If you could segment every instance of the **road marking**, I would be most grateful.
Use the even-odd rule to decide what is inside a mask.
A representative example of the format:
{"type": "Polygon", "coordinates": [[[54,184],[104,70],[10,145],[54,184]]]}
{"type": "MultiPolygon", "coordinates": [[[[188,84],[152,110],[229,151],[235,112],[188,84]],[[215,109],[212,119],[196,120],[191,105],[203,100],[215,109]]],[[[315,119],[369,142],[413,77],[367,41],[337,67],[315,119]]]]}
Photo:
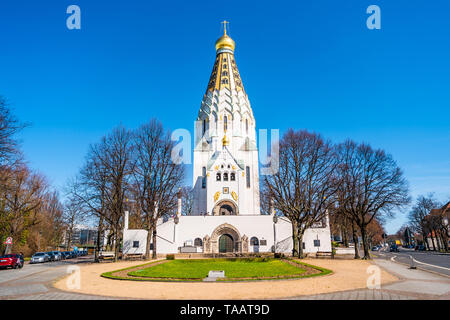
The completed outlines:
{"type": "Polygon", "coordinates": [[[422,262],[419,261],[415,259],[410,255],[409,255],[412,260],[417,263],[429,266],[436,268],[444,269],[445,270],[449,270],[450,272],[450,268],[443,267],[430,264],[429,264],[422,262]]]}
{"type": "Polygon", "coordinates": [[[396,262],[394,259],[398,256],[394,256],[393,258],[392,256],[390,260],[394,262],[396,262]]]}

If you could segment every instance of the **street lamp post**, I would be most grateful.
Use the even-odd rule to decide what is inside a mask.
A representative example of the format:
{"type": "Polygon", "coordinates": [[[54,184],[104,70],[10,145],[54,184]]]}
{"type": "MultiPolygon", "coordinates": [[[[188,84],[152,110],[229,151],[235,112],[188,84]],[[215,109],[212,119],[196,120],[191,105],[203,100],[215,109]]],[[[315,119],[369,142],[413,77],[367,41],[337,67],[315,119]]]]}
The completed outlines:
{"type": "Polygon", "coordinates": [[[274,225],[273,223],[274,235],[274,257],[276,257],[276,249],[277,245],[276,238],[276,225],[278,221],[278,217],[276,216],[276,212],[273,217],[273,221],[274,225]]]}

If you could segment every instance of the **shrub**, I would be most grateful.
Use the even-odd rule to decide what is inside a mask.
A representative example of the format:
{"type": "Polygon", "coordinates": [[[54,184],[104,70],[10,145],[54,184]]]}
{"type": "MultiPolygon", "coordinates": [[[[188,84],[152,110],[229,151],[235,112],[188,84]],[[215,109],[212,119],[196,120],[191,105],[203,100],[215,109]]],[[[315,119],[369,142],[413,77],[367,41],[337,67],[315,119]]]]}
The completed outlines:
{"type": "Polygon", "coordinates": [[[174,260],[175,259],[175,255],[173,254],[167,254],[166,257],[167,260],[174,260]]]}

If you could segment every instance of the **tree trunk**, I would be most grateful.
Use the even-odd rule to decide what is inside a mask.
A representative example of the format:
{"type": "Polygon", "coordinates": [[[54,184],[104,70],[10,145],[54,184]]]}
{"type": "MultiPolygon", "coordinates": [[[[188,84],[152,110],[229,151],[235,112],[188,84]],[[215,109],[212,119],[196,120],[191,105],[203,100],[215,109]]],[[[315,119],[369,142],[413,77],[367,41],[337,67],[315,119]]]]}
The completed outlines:
{"type": "Polygon", "coordinates": [[[435,231],[437,246],[439,253],[441,250],[440,237],[439,232],[435,231]]]}
{"type": "Polygon", "coordinates": [[[428,241],[428,239],[425,233],[423,234],[424,244],[425,248],[429,251],[430,251],[430,247],[428,241]]]}
{"type": "Polygon", "coordinates": [[[152,258],[155,259],[157,258],[157,246],[156,248],[157,242],[157,235],[156,224],[153,229],[153,243],[152,258]]]}
{"type": "MultiPolygon", "coordinates": [[[[150,227],[147,230],[146,248],[145,253],[145,258],[146,260],[150,260],[151,259],[150,250],[151,245],[152,241],[152,228],[150,227]]],[[[150,224],[148,225],[150,226],[150,224]]]]}
{"type": "Polygon", "coordinates": [[[347,230],[344,230],[343,235],[343,241],[344,247],[348,248],[349,247],[349,243],[348,239],[347,230]]]}
{"type": "Polygon", "coordinates": [[[94,260],[95,262],[99,262],[99,253],[101,249],[103,244],[102,238],[103,220],[103,216],[100,216],[98,227],[97,236],[97,240],[95,253],[94,260]]]}
{"type": "Polygon", "coordinates": [[[298,230],[296,224],[297,223],[292,223],[292,229],[293,235],[292,233],[293,245],[292,256],[294,257],[298,256],[298,230]]]}
{"type": "Polygon", "coordinates": [[[370,251],[367,236],[366,225],[361,225],[360,228],[362,239],[363,245],[364,255],[363,259],[367,260],[372,258],[370,256],[370,251]]]}
{"type": "MultiPolygon", "coordinates": [[[[72,238],[72,231],[69,231],[68,240],[66,250],[69,251],[70,251],[71,244],[72,238]]],[[[37,249],[40,250],[40,248],[37,249]]],[[[39,236],[40,238],[40,235],[39,236]]]]}
{"type": "Polygon", "coordinates": [[[303,243],[303,235],[304,231],[300,230],[299,229],[297,237],[298,239],[298,257],[299,259],[303,259],[304,258],[303,243]]]}
{"type": "Polygon", "coordinates": [[[352,231],[353,241],[354,243],[355,255],[354,259],[360,259],[360,257],[358,249],[358,238],[356,230],[353,224],[352,227],[352,231]]]}
{"type": "Polygon", "coordinates": [[[119,258],[120,246],[119,239],[120,241],[118,229],[118,225],[117,224],[115,229],[114,244],[114,248],[115,254],[114,261],[117,262],[119,258]]]}
{"type": "Polygon", "coordinates": [[[433,251],[436,251],[435,241],[432,233],[431,232],[431,237],[433,249],[433,251]]]}

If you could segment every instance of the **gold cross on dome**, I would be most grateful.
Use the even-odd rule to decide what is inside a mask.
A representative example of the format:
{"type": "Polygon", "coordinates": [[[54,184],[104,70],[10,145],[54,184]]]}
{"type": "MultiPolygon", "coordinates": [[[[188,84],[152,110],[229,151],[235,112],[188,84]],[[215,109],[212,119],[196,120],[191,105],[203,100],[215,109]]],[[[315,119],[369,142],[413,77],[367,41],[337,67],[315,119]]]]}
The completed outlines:
{"type": "Polygon", "coordinates": [[[229,22],[225,20],[222,22],[220,23],[223,24],[224,28],[224,35],[228,34],[227,33],[226,34],[227,24],[229,24],[229,22]]]}

